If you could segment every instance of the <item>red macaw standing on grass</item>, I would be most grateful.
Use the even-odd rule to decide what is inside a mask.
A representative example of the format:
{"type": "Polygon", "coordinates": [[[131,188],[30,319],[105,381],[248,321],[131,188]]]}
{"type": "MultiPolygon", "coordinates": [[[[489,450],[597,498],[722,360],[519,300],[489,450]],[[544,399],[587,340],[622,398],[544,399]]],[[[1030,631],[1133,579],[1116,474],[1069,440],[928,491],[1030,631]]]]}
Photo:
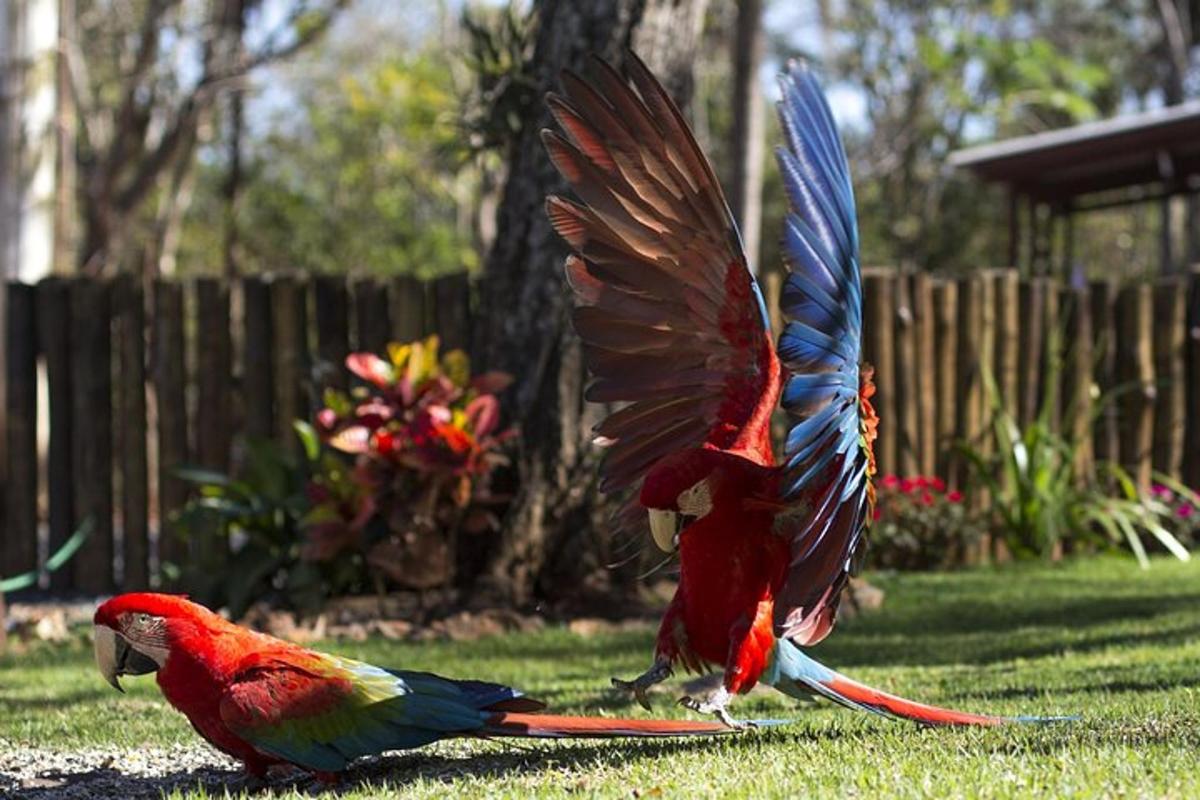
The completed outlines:
{"type": "Polygon", "coordinates": [[[641,61],[628,53],[628,79],[597,58],[594,85],[567,71],[562,77],[564,95],[548,95],[549,106],[562,131],[542,133],[550,158],[583,203],[551,195],[546,206],[552,225],[573,250],[564,268],[576,302],[573,318],[593,378],[587,400],[625,403],[596,427],[597,442],[608,447],[601,469],[603,491],[635,490],[634,510],[647,510],[652,538],[665,551],[679,550],[680,583],[660,626],[653,666],[633,682],[613,681],[635,692],[644,706],[646,689],[670,676],[676,663],[695,671],[707,663],[724,667],[723,685],[702,701],[686,697],[680,702],[735,726],[726,705],[761,681],[795,696],[816,693],[846,706],[933,724],[1000,724],[1008,719],[929,707],[875,690],[825,668],[798,649],[822,641],[832,629],[842,589],[862,552],[874,504],[872,444],[876,435],[871,367],[861,364],[862,301],[854,202],[847,162],[830,110],[812,73],[793,63],[781,79],[782,101],[777,105],[787,145],[776,153],[790,202],[782,243],[789,273],[780,300],[787,324],[775,348],[761,291],[750,272],[737,228],[715,175],[672,100],[641,61]],[[779,464],[773,454],[769,428],[778,402],[793,421],[779,464]]]}
{"type": "Polygon", "coordinates": [[[451,737],[654,737],[715,734],[728,730],[719,724],[690,721],[611,719],[537,714],[545,706],[510,687],[483,681],[447,679],[429,673],[384,669],[351,659],[320,653],[236,625],[181,596],[135,593],[118,596],[101,605],[95,613],[95,656],[100,673],[120,691],[119,676],[155,673],[164,696],[215,747],[241,761],[250,777],[261,779],[272,765],[289,764],[313,772],[320,780],[331,781],[356,758],[392,750],[415,748],[451,737]]]}

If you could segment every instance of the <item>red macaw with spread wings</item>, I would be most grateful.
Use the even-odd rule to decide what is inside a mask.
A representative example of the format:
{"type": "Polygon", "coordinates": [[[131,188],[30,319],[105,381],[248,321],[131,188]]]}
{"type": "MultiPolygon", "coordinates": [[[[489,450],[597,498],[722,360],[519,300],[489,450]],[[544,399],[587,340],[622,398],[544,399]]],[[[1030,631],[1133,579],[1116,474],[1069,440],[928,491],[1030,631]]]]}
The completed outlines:
{"type": "Polygon", "coordinates": [[[862,685],[819,664],[799,649],[821,641],[832,630],[841,593],[863,550],[874,504],[872,447],[878,422],[870,403],[872,368],[861,364],[862,298],[854,201],[846,157],[825,98],[808,67],[792,63],[781,80],[779,115],[787,143],[776,153],[790,202],[782,246],[789,271],[779,304],[788,324],[774,347],[762,292],[748,267],[741,239],[716,177],[675,104],[644,64],[630,52],[626,77],[596,58],[594,84],[568,71],[562,78],[564,93],[547,99],[562,132],[542,133],[549,157],[582,202],[551,195],[546,204],[553,227],[573,249],[564,268],[575,299],[574,320],[593,379],[587,399],[625,404],[596,427],[597,441],[608,448],[601,470],[604,491],[632,490],[648,515],[653,540],[666,551],[678,550],[681,582],[660,626],[653,666],[635,681],[613,681],[635,692],[644,706],[646,689],[670,676],[675,665],[697,670],[707,663],[724,667],[723,685],[701,700],[684,697],[683,704],[735,725],[726,708],[731,698],[762,681],[796,697],[815,693],[847,706],[931,724],[1001,724],[1009,718],[959,712],[915,703],[862,685]],[[793,421],[778,463],[770,439],[770,419],[779,403],[793,421]]]}

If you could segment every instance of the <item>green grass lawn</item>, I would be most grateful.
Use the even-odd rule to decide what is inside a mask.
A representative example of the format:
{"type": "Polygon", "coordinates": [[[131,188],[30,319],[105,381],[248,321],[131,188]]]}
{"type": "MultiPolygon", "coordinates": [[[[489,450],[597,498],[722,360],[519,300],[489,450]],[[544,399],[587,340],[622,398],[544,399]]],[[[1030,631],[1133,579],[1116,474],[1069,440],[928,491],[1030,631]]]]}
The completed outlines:
{"type": "MultiPolygon", "coordinates": [[[[759,692],[737,701],[739,717],[793,717],[794,724],[720,739],[557,743],[450,742],[389,758],[354,773],[342,797],[547,796],[778,796],[1199,797],[1200,787],[1200,566],[1159,559],[1145,572],[1129,560],[1101,559],[1055,566],[1028,566],[949,574],[873,576],[888,593],[883,610],[844,623],[814,655],[864,682],[919,700],[997,714],[1081,714],[1082,721],[1046,726],[1015,726],[998,729],[923,729],[822,704],[797,706],[775,693],[759,692]]],[[[125,679],[128,695],[115,694],[96,674],[84,643],[0,660],[0,746],[21,745],[64,750],[104,744],[135,748],[185,743],[204,748],[184,720],[164,703],[150,678],[125,679]]],[[[560,628],[469,643],[419,645],[384,642],[329,645],[329,649],[376,663],[514,683],[566,713],[645,715],[645,711],[605,690],[610,675],[633,676],[646,666],[651,654],[652,628],[583,638],[560,628]]],[[[656,696],[656,713],[677,716],[678,682],[656,696]]],[[[276,789],[276,796],[303,795],[310,787],[276,789]]],[[[182,796],[208,796],[201,789],[182,796]]]]}

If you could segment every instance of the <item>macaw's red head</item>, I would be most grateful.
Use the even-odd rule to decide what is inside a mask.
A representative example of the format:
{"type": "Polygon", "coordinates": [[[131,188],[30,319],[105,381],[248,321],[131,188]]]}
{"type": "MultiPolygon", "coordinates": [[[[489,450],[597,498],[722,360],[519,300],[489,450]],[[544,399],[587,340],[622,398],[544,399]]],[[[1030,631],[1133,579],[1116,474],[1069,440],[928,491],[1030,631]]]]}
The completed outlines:
{"type": "Polygon", "coordinates": [[[130,593],[115,597],[99,606],[94,616],[94,646],[97,665],[102,675],[114,688],[123,691],[118,679],[122,675],[141,675],[156,671],[165,664],[173,646],[184,635],[212,620],[221,620],[215,614],[181,596],[149,593],[130,593]]]}
{"type": "Polygon", "coordinates": [[[720,455],[715,451],[700,449],[690,449],[675,453],[660,460],[646,474],[640,494],[640,502],[648,511],[652,538],[663,551],[670,552],[677,548],[679,534],[691,518],[700,518],[711,512],[714,490],[713,479],[720,455]]]}

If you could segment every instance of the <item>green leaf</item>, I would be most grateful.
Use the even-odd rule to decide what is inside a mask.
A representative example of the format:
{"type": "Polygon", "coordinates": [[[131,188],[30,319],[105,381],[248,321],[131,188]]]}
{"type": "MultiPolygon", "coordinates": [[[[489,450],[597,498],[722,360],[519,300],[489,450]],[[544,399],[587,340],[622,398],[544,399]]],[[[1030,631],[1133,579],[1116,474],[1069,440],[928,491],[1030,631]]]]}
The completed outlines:
{"type": "Polygon", "coordinates": [[[310,462],[314,462],[319,459],[321,446],[320,439],[314,427],[304,420],[293,420],[293,426],[303,446],[306,457],[310,462]]]}

